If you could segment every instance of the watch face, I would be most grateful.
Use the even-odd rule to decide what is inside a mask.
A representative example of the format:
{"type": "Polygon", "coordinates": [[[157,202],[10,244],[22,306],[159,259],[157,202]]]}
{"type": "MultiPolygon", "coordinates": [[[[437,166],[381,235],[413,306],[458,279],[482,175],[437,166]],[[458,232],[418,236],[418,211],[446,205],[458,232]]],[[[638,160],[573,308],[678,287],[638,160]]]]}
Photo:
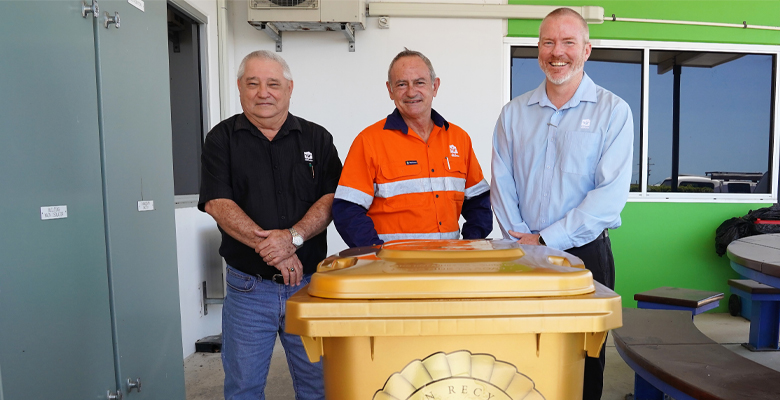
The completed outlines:
{"type": "Polygon", "coordinates": [[[294,230],[294,228],[289,228],[290,233],[292,237],[292,243],[296,248],[300,248],[302,246],[304,242],[303,237],[294,230]]]}

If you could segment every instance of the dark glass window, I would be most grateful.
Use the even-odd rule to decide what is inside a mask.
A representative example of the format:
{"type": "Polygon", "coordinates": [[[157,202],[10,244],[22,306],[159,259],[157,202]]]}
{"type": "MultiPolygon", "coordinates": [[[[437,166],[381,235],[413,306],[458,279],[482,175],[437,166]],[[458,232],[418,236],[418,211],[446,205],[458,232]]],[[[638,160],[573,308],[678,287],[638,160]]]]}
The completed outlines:
{"type": "Polygon", "coordinates": [[[201,149],[203,140],[203,89],[201,85],[201,46],[198,23],[173,7],[168,5],[168,34],[172,139],[173,155],[174,191],[175,195],[197,195],[199,191],[201,149]]]}
{"type": "Polygon", "coordinates": [[[774,55],[714,52],[650,51],[649,101],[648,110],[648,192],[770,193],[771,150],[774,76],[774,55]]]}
{"type": "MultiPolygon", "coordinates": [[[[634,148],[631,191],[640,191],[641,175],[640,171],[641,161],[641,134],[642,64],[642,50],[598,49],[594,48],[584,68],[589,77],[598,85],[616,94],[628,103],[633,113],[634,127],[634,148]]],[[[536,47],[519,47],[512,47],[511,90],[511,98],[516,97],[526,92],[536,89],[545,79],[537,61],[538,51],[536,47]]]]}

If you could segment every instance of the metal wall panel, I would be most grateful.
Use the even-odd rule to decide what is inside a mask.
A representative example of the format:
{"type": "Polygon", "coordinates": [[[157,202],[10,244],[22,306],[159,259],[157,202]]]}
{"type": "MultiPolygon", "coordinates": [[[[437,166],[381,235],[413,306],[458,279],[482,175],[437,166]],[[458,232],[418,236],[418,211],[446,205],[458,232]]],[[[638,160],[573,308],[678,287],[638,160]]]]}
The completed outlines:
{"type": "Polygon", "coordinates": [[[104,229],[92,18],[82,18],[79,1],[14,2],[0,1],[0,119],[2,126],[0,153],[0,200],[0,349],[0,363],[3,375],[1,398],[5,400],[106,398],[106,392],[115,387],[104,229]],[[67,218],[42,220],[39,209],[46,206],[67,206],[67,218]]]}
{"type": "Polygon", "coordinates": [[[184,399],[184,391],[175,236],[165,2],[134,1],[142,10],[125,1],[100,1],[99,19],[81,17],[81,0],[28,2],[0,1],[0,120],[4,126],[0,154],[2,198],[0,241],[0,363],[3,372],[0,400],[52,398],[62,399],[105,398],[108,391],[120,388],[127,399],[184,399]],[[45,206],[67,206],[67,218],[41,220],[40,209],[45,206]],[[120,27],[104,27],[106,12],[120,15],[120,27]],[[143,391],[128,391],[127,379],[141,378],[143,391]],[[154,210],[138,212],[140,200],[154,200],[154,210]]]}
{"type": "Polygon", "coordinates": [[[182,361],[181,328],[175,234],[170,105],[168,70],[167,12],[166,3],[161,1],[145,1],[143,12],[126,1],[100,0],[101,12],[120,13],[121,28],[97,26],[96,33],[98,52],[98,80],[101,108],[101,129],[103,152],[109,274],[111,279],[117,355],[116,374],[127,399],[184,399],[184,383],[182,361]],[[126,380],[141,378],[143,391],[126,391],[126,380]],[[138,201],[154,201],[154,210],[138,212],[138,201]]]}

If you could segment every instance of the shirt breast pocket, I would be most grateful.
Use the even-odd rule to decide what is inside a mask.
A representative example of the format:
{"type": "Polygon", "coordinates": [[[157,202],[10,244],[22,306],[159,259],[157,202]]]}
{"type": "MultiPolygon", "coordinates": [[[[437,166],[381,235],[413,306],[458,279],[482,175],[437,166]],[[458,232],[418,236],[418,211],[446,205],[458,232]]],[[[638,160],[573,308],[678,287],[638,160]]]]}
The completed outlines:
{"type": "Polygon", "coordinates": [[[315,163],[303,162],[296,162],[293,168],[294,187],[295,187],[298,199],[303,202],[308,204],[312,204],[317,201],[317,189],[316,181],[317,181],[315,173],[316,167],[315,163]]]}
{"type": "Polygon", "coordinates": [[[386,198],[385,205],[391,208],[402,209],[420,205],[419,196],[402,196],[411,193],[417,193],[422,191],[420,187],[421,183],[418,178],[421,173],[421,166],[418,164],[406,165],[399,162],[381,166],[380,173],[386,182],[377,184],[376,193],[376,197],[386,198]]]}
{"type": "Polygon", "coordinates": [[[467,169],[464,161],[462,157],[446,157],[444,161],[444,166],[450,176],[455,176],[465,178],[467,173],[467,169]]]}
{"type": "Polygon", "coordinates": [[[444,161],[444,167],[447,172],[446,176],[444,179],[444,186],[449,198],[458,202],[462,202],[464,200],[464,196],[467,172],[467,168],[465,162],[462,157],[447,157],[444,161]]]}
{"type": "Polygon", "coordinates": [[[420,174],[421,168],[419,164],[403,165],[401,161],[397,163],[393,163],[389,165],[384,165],[380,167],[380,173],[386,180],[391,181],[408,180],[420,174]]]}
{"type": "Polygon", "coordinates": [[[591,177],[595,176],[595,171],[600,155],[601,142],[599,134],[591,132],[573,131],[566,131],[564,137],[560,157],[560,167],[562,172],[588,176],[591,177]]]}

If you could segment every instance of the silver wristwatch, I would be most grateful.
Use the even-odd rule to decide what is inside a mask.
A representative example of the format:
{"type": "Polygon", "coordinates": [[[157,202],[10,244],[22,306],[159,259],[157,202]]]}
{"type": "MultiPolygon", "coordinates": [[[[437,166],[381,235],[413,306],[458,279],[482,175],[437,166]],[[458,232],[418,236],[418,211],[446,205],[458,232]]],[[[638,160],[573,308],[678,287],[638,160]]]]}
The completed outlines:
{"type": "Polygon", "coordinates": [[[289,232],[291,233],[292,237],[292,243],[295,247],[297,249],[301,248],[303,246],[304,242],[304,241],[303,237],[299,234],[297,232],[294,228],[289,228],[289,232]]]}

